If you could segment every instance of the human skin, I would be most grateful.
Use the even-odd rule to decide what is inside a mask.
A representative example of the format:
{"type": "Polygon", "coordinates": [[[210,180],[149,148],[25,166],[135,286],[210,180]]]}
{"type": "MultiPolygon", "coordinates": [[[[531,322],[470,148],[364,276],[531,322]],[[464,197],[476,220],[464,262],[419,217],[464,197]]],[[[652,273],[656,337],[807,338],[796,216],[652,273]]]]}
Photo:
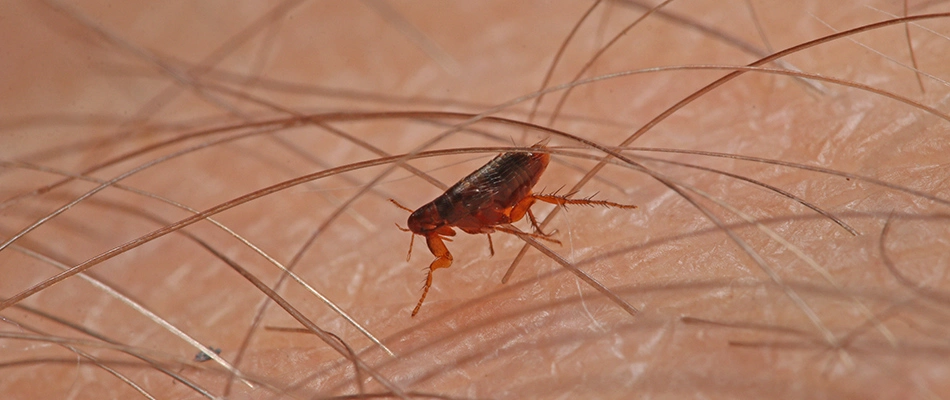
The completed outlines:
{"type": "MultiPolygon", "coordinates": [[[[434,180],[398,166],[332,220],[330,216],[393,163],[314,180],[239,205],[212,217],[287,266],[317,229],[323,229],[293,267],[303,280],[337,304],[393,352],[388,355],[297,283],[285,282],[276,293],[316,326],[345,342],[366,365],[358,375],[345,356],[273,303],[253,330],[251,324],[266,297],[238,268],[274,287],[281,270],[207,220],[141,244],[86,270],[199,342],[214,348],[245,377],[244,383],[215,361],[195,362],[196,347],[75,275],[3,309],[0,392],[4,398],[134,398],[142,395],[119,374],[157,398],[199,398],[202,393],[171,377],[176,375],[213,395],[234,398],[316,398],[399,391],[410,397],[493,398],[765,397],[770,398],[942,398],[950,394],[947,336],[948,190],[946,165],[948,46],[947,16],[916,21],[909,29],[923,84],[912,69],[905,24],[895,24],[804,49],[761,67],[799,71],[867,86],[807,82],[775,71],[750,71],[700,96],[647,129],[630,147],[727,153],[826,168],[842,175],[692,154],[623,151],[629,163],[610,164],[575,194],[640,206],[637,210],[573,207],[558,213],[545,229],[563,244],[541,243],[638,310],[635,316],[538,250],[529,250],[507,283],[500,283],[525,241],[502,233],[492,235],[496,254],[490,258],[485,237],[460,233],[447,244],[455,259],[451,268],[439,271],[418,316],[410,318],[431,256],[418,236],[409,262],[405,212],[388,201],[419,207],[470,172],[498,153],[438,155],[409,162],[434,180]],[[745,181],[642,158],[653,157],[728,171],[779,188],[841,219],[856,235],[805,206],[745,181]],[[152,365],[29,310],[42,311],[107,337],[130,352],[157,360],[152,365]],[[83,339],[69,350],[54,342],[60,338],[83,339]],[[750,222],[699,192],[749,215],[750,222]],[[103,363],[100,367],[73,349],[85,351],[103,363]]],[[[674,1],[662,9],[687,20],[652,14],[599,57],[583,78],[663,66],[707,66],[693,69],[651,71],[582,84],[574,89],[554,123],[549,119],[562,90],[547,92],[533,121],[551,132],[435,112],[478,114],[527,95],[493,116],[526,122],[537,91],[566,36],[592,3],[584,2],[305,2],[263,19],[276,5],[259,2],[0,4],[4,39],[0,88],[2,238],[8,238],[99,184],[73,181],[41,195],[23,195],[62,178],[37,166],[106,181],[161,157],[225,137],[211,135],[169,145],[88,173],[88,169],[119,155],[204,130],[284,118],[297,124],[202,148],[152,166],[118,182],[202,211],[293,178],[380,157],[343,133],[392,156],[414,152],[432,138],[449,133],[430,149],[525,147],[547,138],[550,149],[582,145],[558,134],[567,132],[602,146],[616,146],[686,97],[731,71],[711,66],[741,66],[811,40],[904,15],[904,4],[888,2],[674,1]],[[431,114],[371,118],[369,112],[423,111],[431,114]],[[169,87],[181,92],[154,100],[169,87]]],[[[0,298],[9,299],[60,272],[38,253],[72,267],[194,214],[122,188],[106,188],[0,250],[0,298]]],[[[592,55],[646,10],[620,1],[597,6],[567,48],[548,87],[570,82],[592,55]]],[[[567,192],[598,161],[556,154],[536,190],[567,192]]],[[[945,5],[909,4],[909,15],[949,12],[945,5]]],[[[533,209],[543,219],[553,208],[539,203],[533,209]]]]}

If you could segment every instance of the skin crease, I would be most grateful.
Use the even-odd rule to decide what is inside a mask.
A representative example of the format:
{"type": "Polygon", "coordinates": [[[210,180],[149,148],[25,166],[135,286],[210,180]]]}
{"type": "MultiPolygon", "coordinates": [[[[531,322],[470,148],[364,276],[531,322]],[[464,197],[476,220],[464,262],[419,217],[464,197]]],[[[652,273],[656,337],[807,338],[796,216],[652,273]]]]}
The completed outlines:
{"type": "MultiPolygon", "coordinates": [[[[443,190],[399,168],[330,223],[295,268],[302,278],[353,316],[397,354],[391,358],[295,283],[279,293],[321,328],[340,337],[381,375],[408,394],[460,398],[683,398],[943,398],[950,394],[947,335],[948,248],[947,120],[872,92],[824,82],[817,88],[786,76],[750,72],[701,97],[655,126],[631,146],[721,152],[805,164],[872,178],[944,200],[944,204],[857,179],[743,161],[682,154],[628,153],[718,168],[781,188],[836,215],[858,232],[857,237],[797,203],[757,187],[715,174],[637,158],[647,167],[737,208],[791,244],[793,251],[712,201],[690,195],[729,226],[785,283],[785,292],[747,253],[684,199],[642,172],[610,165],[577,194],[641,206],[636,210],[573,207],[547,226],[564,245],[547,245],[641,311],[635,318],[536,250],[529,251],[508,284],[499,284],[523,242],[505,234],[493,234],[496,255],[489,258],[485,237],[460,234],[447,244],[456,262],[439,272],[418,317],[409,318],[431,258],[420,239],[406,263],[405,212],[388,203],[389,196],[414,209],[443,190]],[[822,266],[838,287],[822,277],[796,251],[822,266]],[[799,297],[814,314],[813,320],[794,300],[799,297]]],[[[336,111],[447,111],[473,113],[538,90],[557,49],[591,2],[307,2],[265,19],[274,5],[261,2],[84,2],[73,6],[4,1],[0,66],[0,160],[29,162],[75,174],[117,155],[203,129],[304,113],[336,111]],[[299,90],[314,85],[366,95],[271,90],[260,86],[272,79],[299,90]],[[283,112],[212,90],[223,84],[284,108],[283,112]],[[233,38],[260,19],[260,27],[243,42],[233,38]],[[152,100],[166,89],[186,86],[175,96],[152,100]]],[[[252,383],[233,383],[218,364],[193,362],[197,349],[75,276],[20,303],[99,333],[150,357],[216,396],[319,398],[359,394],[352,364],[312,334],[258,329],[237,367],[252,383]]],[[[670,3],[665,10],[742,41],[762,53],[750,54],[709,31],[653,14],[621,38],[584,76],[670,65],[746,65],[769,53],[761,37],[776,51],[840,31],[903,15],[901,2],[728,2],[696,0],[670,3]]],[[[233,362],[264,295],[221,260],[183,234],[170,234],[94,267],[88,271],[233,362]]],[[[317,126],[299,126],[213,146],[157,165],[120,182],[202,210],[284,180],[379,156],[317,126]]],[[[71,266],[191,214],[166,204],[110,187],[0,251],[0,294],[5,299],[60,271],[17,249],[27,248],[71,266]]],[[[38,337],[91,338],[20,308],[2,309],[4,334],[32,334],[34,340],[0,338],[3,398],[137,398],[139,392],[77,354],[38,337]]],[[[726,73],[709,69],[646,73],[577,87],[552,125],[548,119],[560,92],[545,96],[535,123],[614,146],[672,105],[726,73]]],[[[862,83],[948,113],[946,83],[923,76],[923,92],[910,63],[904,25],[899,24],[803,50],[784,59],[800,71],[862,83]]],[[[386,166],[307,183],[239,206],[214,217],[285,264],[329,215],[386,166]]],[[[596,50],[644,12],[639,7],[610,2],[597,7],[566,51],[551,83],[567,83],[596,50]]],[[[425,120],[399,119],[329,123],[389,154],[405,154],[447,129],[425,120]]],[[[77,345],[158,398],[198,398],[202,395],[138,359],[113,350],[77,345]]],[[[73,181],[59,189],[2,206],[0,228],[4,239],[96,186],[73,181]]],[[[947,81],[948,39],[949,19],[937,17],[909,27],[920,71],[947,81]]],[[[220,229],[201,221],[185,229],[271,286],[280,271],[220,229]]],[[[438,143],[435,148],[530,145],[550,135],[483,121],[438,143]]],[[[449,186],[494,156],[464,154],[415,160],[411,164],[449,186]]],[[[3,200],[56,181],[60,177],[7,166],[0,177],[3,200]]],[[[590,169],[596,162],[557,155],[536,189],[569,188],[584,175],[559,160],[590,169]]],[[[164,155],[219,138],[211,137],[173,146],[95,171],[90,176],[106,180],[164,155]]],[[[261,327],[300,328],[287,313],[271,305],[261,327]]],[[[910,2],[910,14],[948,12],[946,5],[910,2]]],[[[497,115],[525,121],[530,101],[497,115]]],[[[387,391],[363,371],[366,394],[387,391]]],[[[540,203],[533,208],[542,219],[552,208],[540,203]]],[[[577,145],[567,139],[552,138],[549,146],[577,145]]]]}

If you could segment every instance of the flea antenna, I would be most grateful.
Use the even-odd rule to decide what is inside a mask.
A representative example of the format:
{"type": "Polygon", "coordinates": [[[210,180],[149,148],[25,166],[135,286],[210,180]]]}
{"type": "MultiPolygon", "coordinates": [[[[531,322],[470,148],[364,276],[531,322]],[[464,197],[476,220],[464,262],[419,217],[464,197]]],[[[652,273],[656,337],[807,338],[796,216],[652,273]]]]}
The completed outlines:
{"type": "Polygon", "coordinates": [[[411,213],[413,212],[413,210],[409,208],[404,206],[395,200],[391,198],[389,198],[388,201],[400,208],[411,213]]]}

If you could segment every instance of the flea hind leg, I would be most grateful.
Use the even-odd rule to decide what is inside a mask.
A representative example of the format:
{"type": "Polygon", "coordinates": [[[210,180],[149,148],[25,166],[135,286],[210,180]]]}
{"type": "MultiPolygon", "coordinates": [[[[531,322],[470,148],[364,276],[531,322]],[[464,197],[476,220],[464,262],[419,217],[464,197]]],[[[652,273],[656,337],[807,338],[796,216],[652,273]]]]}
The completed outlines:
{"type": "Polygon", "coordinates": [[[537,234],[529,234],[530,236],[547,240],[560,244],[560,242],[549,237],[553,234],[548,234],[542,231],[537,221],[530,208],[535,203],[536,199],[534,195],[528,195],[512,207],[512,208],[508,215],[509,217],[509,222],[516,222],[522,219],[527,214],[531,223],[537,234]]]}
{"type": "Polygon", "coordinates": [[[540,194],[529,195],[532,199],[560,206],[573,205],[600,206],[627,209],[634,209],[639,208],[635,205],[621,204],[603,200],[593,200],[592,197],[577,199],[568,198],[569,195],[565,196],[553,194],[548,195],[540,194]]]}
{"type": "Polygon", "coordinates": [[[440,235],[431,235],[426,238],[428,247],[436,259],[430,264],[426,282],[423,288],[423,292],[417,304],[413,310],[411,316],[415,316],[419,311],[433,282],[433,272],[437,269],[450,267],[453,261],[453,257],[446,247],[440,235]]]}
{"type": "Polygon", "coordinates": [[[545,235],[536,234],[534,233],[524,232],[520,230],[507,228],[507,227],[500,226],[495,228],[496,230],[518,236],[523,235],[537,239],[546,241],[560,245],[563,244],[558,240],[545,235]]]}

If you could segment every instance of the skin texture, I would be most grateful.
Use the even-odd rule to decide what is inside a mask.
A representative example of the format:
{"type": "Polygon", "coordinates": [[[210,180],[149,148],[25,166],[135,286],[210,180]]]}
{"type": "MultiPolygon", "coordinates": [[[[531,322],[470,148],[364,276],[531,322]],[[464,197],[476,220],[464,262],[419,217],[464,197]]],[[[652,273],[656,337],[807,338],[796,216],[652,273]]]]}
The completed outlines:
{"type": "MultiPolygon", "coordinates": [[[[876,29],[798,51],[762,67],[791,69],[865,85],[863,89],[830,82],[810,83],[777,73],[748,72],[703,95],[651,126],[650,121],[730,70],[696,69],[653,71],[576,86],[554,122],[549,119],[563,90],[545,95],[534,123],[612,147],[649,125],[631,147],[727,153],[831,169],[844,175],[693,154],[623,152],[655,175],[611,163],[577,194],[640,206],[637,210],[570,207],[546,227],[564,246],[544,244],[640,312],[634,316],[538,250],[529,251],[506,285],[499,282],[525,242],[509,235],[493,235],[495,256],[489,257],[485,237],[459,234],[446,244],[454,256],[452,268],[439,270],[420,315],[409,318],[431,256],[419,242],[410,261],[404,259],[409,236],[392,225],[407,218],[387,197],[413,208],[427,202],[498,153],[439,155],[408,162],[433,180],[399,166],[333,218],[333,213],[393,163],[300,184],[222,212],[214,218],[296,272],[382,341],[396,355],[391,357],[297,283],[283,284],[278,294],[315,325],[346,343],[372,371],[356,372],[332,337],[272,328],[300,329],[302,323],[272,304],[246,340],[265,295],[228,262],[273,287],[281,271],[209,221],[201,221],[91,267],[88,273],[144,306],[236,366],[246,380],[235,379],[216,361],[194,363],[197,348],[79,277],[71,277],[1,310],[0,362],[4,366],[0,389],[5,398],[162,398],[201,398],[203,394],[233,398],[316,398],[401,391],[408,397],[487,398],[683,398],[943,398],[950,395],[948,352],[948,230],[947,112],[950,18],[940,17],[876,29]],[[658,158],[727,171],[782,189],[840,218],[856,235],[799,203],[734,178],[643,158],[658,158]],[[29,310],[45,313],[110,339],[109,344],[29,310]],[[656,178],[665,179],[711,213],[707,215],[656,178]],[[920,80],[912,67],[910,49],[916,54],[920,80]],[[294,255],[320,230],[296,262],[294,255]],[[731,228],[731,238],[710,217],[731,228]]],[[[333,112],[447,111],[475,114],[538,90],[564,39],[593,2],[310,2],[284,5],[230,2],[83,2],[79,5],[2,2],[0,61],[0,159],[6,163],[0,181],[0,236],[8,238],[99,185],[75,180],[41,195],[24,195],[62,178],[36,166],[107,181],[146,163],[206,143],[208,147],[163,161],[120,182],[202,211],[291,178],[413,150],[467,119],[436,115],[301,120],[299,116],[333,112]],[[179,142],[87,172],[104,161],[188,134],[276,119],[295,121],[242,140],[214,142],[230,135],[261,131],[253,127],[179,142]]],[[[655,67],[747,65],[767,55],[837,32],[905,15],[903,2],[750,1],[671,2],[662,9],[677,17],[652,14],[599,57],[583,78],[655,67]]],[[[7,299],[60,272],[48,259],[73,266],[194,214],[119,188],[106,188],[0,250],[0,297],[7,299]]],[[[564,52],[549,86],[569,82],[598,49],[646,11],[630,3],[606,2],[595,9],[564,52]]],[[[427,149],[528,146],[547,137],[551,148],[580,145],[556,134],[483,120],[451,134],[427,149]]],[[[556,154],[537,188],[568,190],[597,164],[592,160],[556,154]]],[[[491,115],[527,121],[532,98],[491,115]]],[[[911,2],[907,14],[949,12],[945,4],[911,2]]],[[[553,206],[538,203],[533,210],[543,220],[553,206]]]]}

